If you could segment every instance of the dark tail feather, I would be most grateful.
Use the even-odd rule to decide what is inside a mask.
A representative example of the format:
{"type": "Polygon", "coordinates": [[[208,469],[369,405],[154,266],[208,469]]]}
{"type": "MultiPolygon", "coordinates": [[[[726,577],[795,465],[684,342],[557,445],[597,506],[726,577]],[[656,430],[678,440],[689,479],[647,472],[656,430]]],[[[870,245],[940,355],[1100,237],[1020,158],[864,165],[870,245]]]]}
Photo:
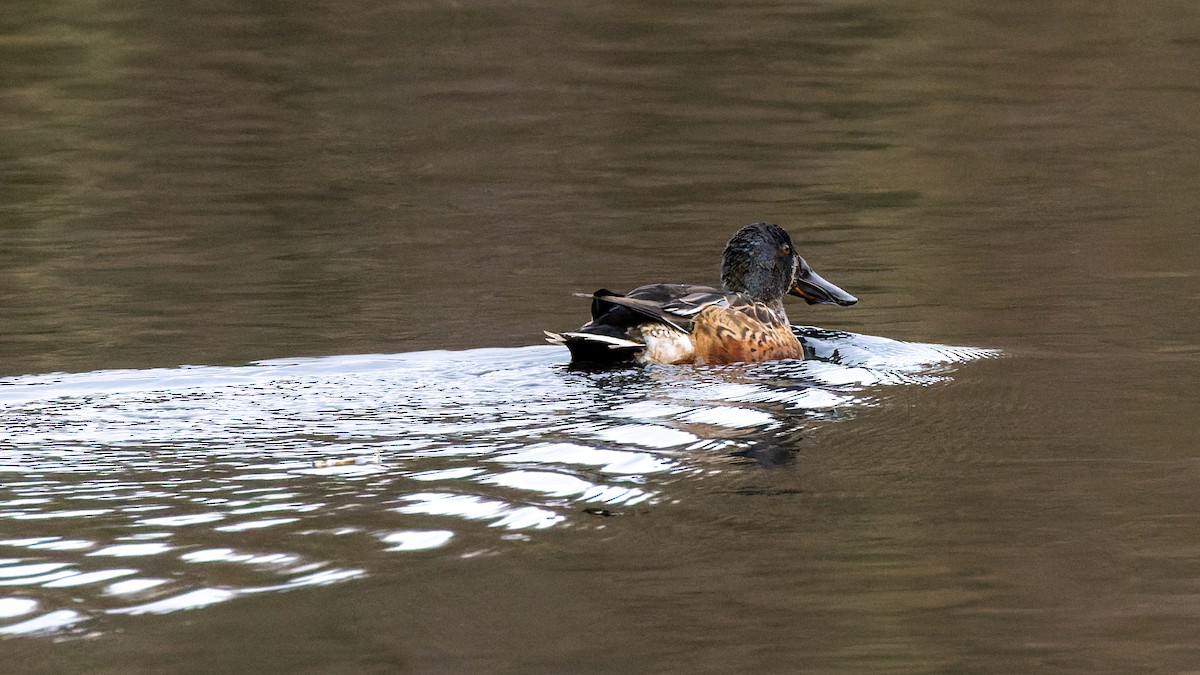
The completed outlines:
{"type": "Polygon", "coordinates": [[[624,295],[604,288],[602,288],[589,295],[580,293],[575,295],[583,297],[588,297],[592,299],[591,308],[591,314],[593,321],[612,309],[615,305],[604,298],[609,297],[624,297],[624,295]]]}
{"type": "Polygon", "coordinates": [[[573,332],[554,333],[544,330],[548,343],[566,346],[570,351],[573,363],[616,364],[632,361],[644,348],[643,344],[629,340],[591,333],[573,332]]]}

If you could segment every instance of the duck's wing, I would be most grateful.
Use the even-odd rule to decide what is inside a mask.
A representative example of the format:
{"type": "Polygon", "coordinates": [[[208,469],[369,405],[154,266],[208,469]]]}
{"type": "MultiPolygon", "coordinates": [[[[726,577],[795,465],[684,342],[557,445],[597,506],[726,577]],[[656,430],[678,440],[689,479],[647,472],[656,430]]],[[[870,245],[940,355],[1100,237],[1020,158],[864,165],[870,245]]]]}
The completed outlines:
{"type": "Polygon", "coordinates": [[[656,284],[637,288],[625,295],[602,289],[590,295],[581,295],[592,298],[592,320],[582,330],[614,329],[621,334],[630,328],[650,321],[663,324],[684,333],[692,332],[692,317],[707,307],[728,301],[723,292],[709,287],[678,284],[656,284]]]}
{"type": "Polygon", "coordinates": [[[715,307],[736,309],[742,311],[737,306],[739,298],[732,294],[712,289],[696,290],[662,305],[664,312],[676,317],[694,317],[707,309],[715,307]]]}
{"type": "Polygon", "coordinates": [[[694,292],[665,304],[663,310],[674,316],[694,317],[711,308],[720,309],[719,314],[736,313],[742,314],[766,325],[787,325],[786,317],[773,310],[765,304],[736,293],[708,289],[702,292],[694,292]]]}

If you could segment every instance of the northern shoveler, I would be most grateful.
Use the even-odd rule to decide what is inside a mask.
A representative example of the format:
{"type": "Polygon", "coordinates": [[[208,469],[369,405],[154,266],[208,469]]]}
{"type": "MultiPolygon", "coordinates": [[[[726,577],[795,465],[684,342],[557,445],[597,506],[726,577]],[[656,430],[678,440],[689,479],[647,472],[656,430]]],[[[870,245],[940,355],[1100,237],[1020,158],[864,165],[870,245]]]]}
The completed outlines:
{"type": "Polygon", "coordinates": [[[776,224],[756,223],[741,228],[727,243],[721,263],[722,288],[683,284],[657,284],[642,286],[624,295],[603,288],[590,295],[578,294],[592,299],[592,319],[575,332],[546,333],[548,343],[568,346],[574,363],[617,364],[626,362],[672,364],[717,364],[803,358],[803,347],[792,332],[782,301],[786,294],[799,296],[811,304],[854,305],[858,299],[817,275],[797,253],[787,232],[776,224]]]}

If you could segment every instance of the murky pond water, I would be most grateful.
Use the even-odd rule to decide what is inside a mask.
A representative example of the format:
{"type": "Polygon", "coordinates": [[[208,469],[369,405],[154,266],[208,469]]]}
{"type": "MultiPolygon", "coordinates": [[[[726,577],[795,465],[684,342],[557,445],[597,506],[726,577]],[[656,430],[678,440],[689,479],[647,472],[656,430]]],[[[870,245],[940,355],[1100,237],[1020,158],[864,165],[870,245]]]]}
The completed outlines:
{"type": "Polygon", "coordinates": [[[1192,672],[1200,661],[1200,424],[1197,420],[1200,172],[1200,9],[1188,1],[1011,3],[404,2],[190,3],[170,7],[139,0],[52,3],[12,0],[0,17],[0,672],[246,672],[1192,672]],[[572,293],[658,282],[715,283],[721,246],[737,227],[760,219],[784,224],[815,269],[862,300],[855,308],[788,307],[815,360],[750,366],[574,371],[540,331],[577,328],[588,310],[572,293]]]}

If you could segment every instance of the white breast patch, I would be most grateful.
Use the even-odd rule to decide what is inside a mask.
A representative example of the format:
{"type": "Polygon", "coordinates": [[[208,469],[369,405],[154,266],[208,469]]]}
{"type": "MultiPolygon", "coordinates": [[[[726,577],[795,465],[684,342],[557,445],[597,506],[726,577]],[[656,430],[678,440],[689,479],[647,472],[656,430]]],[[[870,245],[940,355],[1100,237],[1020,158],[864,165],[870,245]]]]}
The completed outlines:
{"type": "Polygon", "coordinates": [[[645,345],[645,350],[639,355],[638,360],[644,363],[676,364],[693,362],[695,357],[694,347],[690,335],[679,331],[663,324],[653,323],[646,323],[637,329],[640,339],[645,345]]]}

